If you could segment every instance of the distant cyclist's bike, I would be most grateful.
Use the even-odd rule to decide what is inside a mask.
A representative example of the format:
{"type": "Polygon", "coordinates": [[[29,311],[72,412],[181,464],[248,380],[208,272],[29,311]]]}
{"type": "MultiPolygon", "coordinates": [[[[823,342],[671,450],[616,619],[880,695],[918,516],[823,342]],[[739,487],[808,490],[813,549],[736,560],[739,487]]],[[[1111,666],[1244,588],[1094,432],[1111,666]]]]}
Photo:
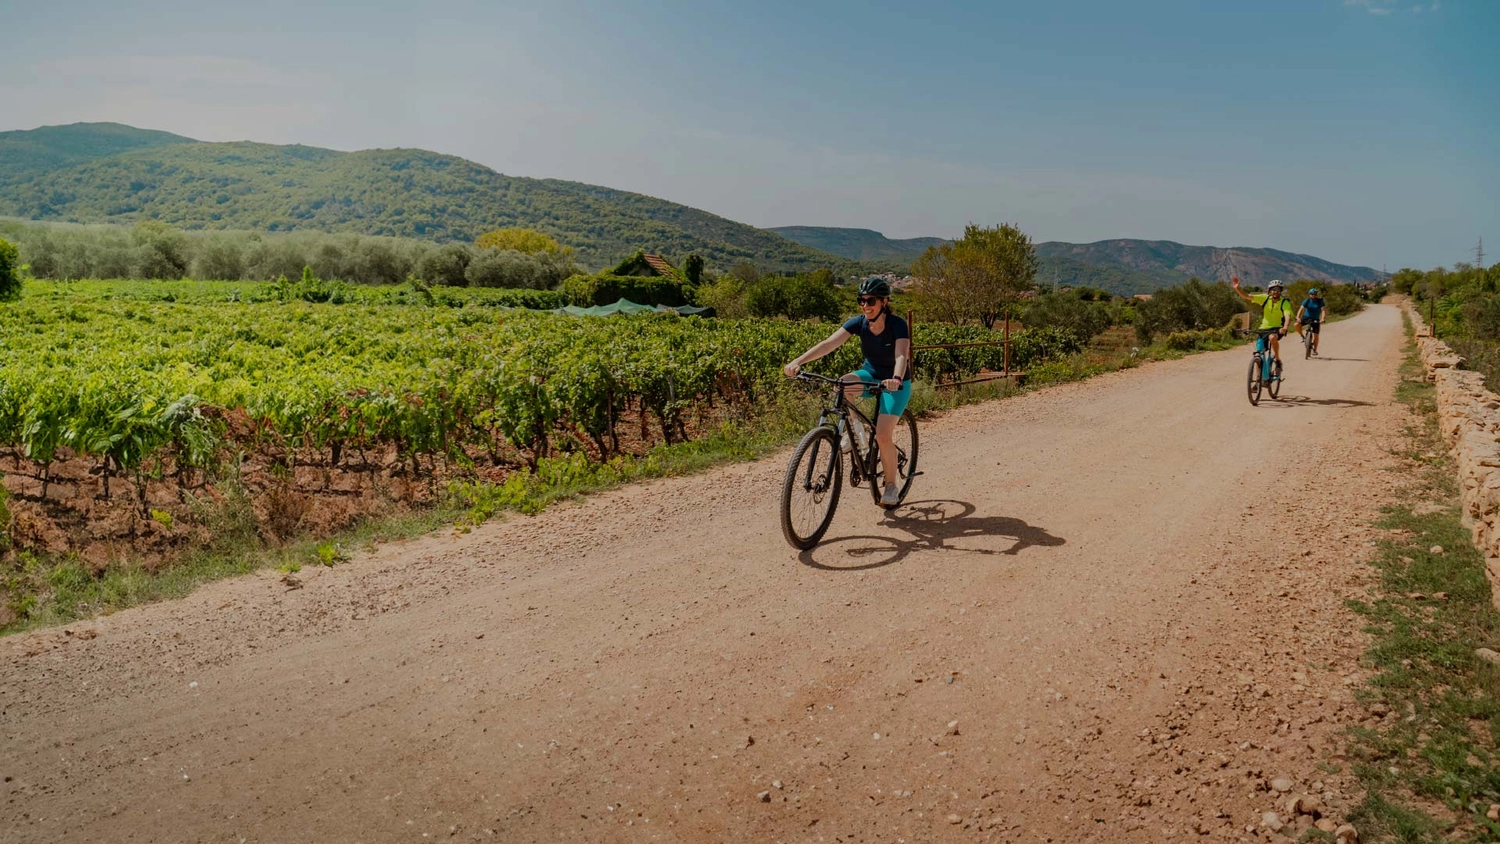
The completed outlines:
{"type": "Polygon", "coordinates": [[[1263,390],[1269,393],[1273,400],[1278,397],[1282,379],[1274,373],[1274,356],[1270,353],[1268,337],[1277,330],[1257,330],[1257,338],[1248,376],[1248,395],[1251,405],[1258,405],[1263,390]]]}
{"type": "Polygon", "coordinates": [[[1302,328],[1302,339],[1304,346],[1304,358],[1309,359],[1314,353],[1313,343],[1314,333],[1311,325],[1304,325],[1302,328]]]}
{"type": "MultiPolygon", "coordinates": [[[[854,403],[847,400],[844,390],[850,383],[804,371],[797,376],[798,380],[832,386],[830,404],[822,410],[817,424],[802,439],[792,454],[784,479],[781,500],[781,523],[786,540],[799,550],[814,548],[829,528],[839,500],[843,478],[843,442],[849,444],[849,482],[856,487],[868,482],[874,503],[880,505],[885,478],[873,421],[854,403]]],[[[903,502],[917,472],[918,436],[915,418],[908,409],[899,417],[893,436],[898,477],[894,482],[903,502]]],[[[881,385],[853,383],[876,397],[877,408],[881,385]]]]}

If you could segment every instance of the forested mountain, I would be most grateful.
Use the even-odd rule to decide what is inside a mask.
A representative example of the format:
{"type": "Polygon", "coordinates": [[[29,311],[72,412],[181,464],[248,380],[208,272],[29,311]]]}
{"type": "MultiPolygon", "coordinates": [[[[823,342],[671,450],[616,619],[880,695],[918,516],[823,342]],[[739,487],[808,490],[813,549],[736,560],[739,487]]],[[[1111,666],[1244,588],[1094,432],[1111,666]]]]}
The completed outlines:
{"type": "Polygon", "coordinates": [[[1106,286],[1075,277],[1095,273],[1118,284],[1148,285],[1129,292],[1149,292],[1156,287],[1179,283],[1193,276],[1206,280],[1228,279],[1236,275],[1248,284],[1262,286],[1271,279],[1293,280],[1302,279],[1330,282],[1379,281],[1381,272],[1369,267],[1341,265],[1309,255],[1292,253],[1267,248],[1191,246],[1169,241],[1118,239],[1084,244],[1046,242],[1035,245],[1045,273],[1050,273],[1062,283],[1106,286]]]}
{"type": "Polygon", "coordinates": [[[786,226],[766,229],[807,246],[854,260],[886,262],[902,266],[909,266],[930,246],[944,243],[945,239],[934,237],[922,237],[907,239],[890,239],[879,232],[867,229],[806,226],[786,226]]]}
{"type": "MultiPolygon", "coordinates": [[[[1045,286],[1060,285],[1095,287],[1126,296],[1179,284],[1194,276],[1207,280],[1227,279],[1237,274],[1247,284],[1262,286],[1270,279],[1308,279],[1331,282],[1378,281],[1381,274],[1372,268],[1337,264],[1316,257],[1264,248],[1193,246],[1167,241],[1117,239],[1085,244],[1046,242],[1035,244],[1040,263],[1038,282],[1045,286]]],[[[930,245],[946,242],[940,238],[891,239],[869,229],[795,226],[770,229],[802,244],[851,259],[888,262],[907,267],[930,245]]]]}
{"type": "Polygon", "coordinates": [[[826,266],[848,275],[861,272],[859,265],[765,231],[696,209],[639,194],[568,181],[507,176],[465,159],[416,149],[372,150],[348,153],[300,145],[284,146],[247,142],[209,143],[112,124],[78,124],[0,134],[0,214],[40,220],[129,223],[152,218],[190,229],[317,230],[418,237],[440,241],[471,241],[486,230],[509,226],[535,227],[574,248],[581,263],[598,269],[642,248],[677,260],[694,251],[722,268],[750,260],[764,270],[809,270],[826,266]]]}

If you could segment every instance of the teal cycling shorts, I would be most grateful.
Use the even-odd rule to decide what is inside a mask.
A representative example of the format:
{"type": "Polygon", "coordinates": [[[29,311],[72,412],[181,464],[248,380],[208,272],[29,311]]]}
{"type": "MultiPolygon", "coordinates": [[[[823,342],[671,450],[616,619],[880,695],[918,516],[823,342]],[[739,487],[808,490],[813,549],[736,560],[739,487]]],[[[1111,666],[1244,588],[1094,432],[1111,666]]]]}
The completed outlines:
{"type": "MultiPolygon", "coordinates": [[[[883,390],[879,392],[877,415],[884,414],[899,416],[904,412],[910,400],[912,384],[910,380],[905,380],[900,390],[894,392],[883,390]]],[[[863,382],[867,384],[875,384],[879,381],[874,372],[867,368],[862,367],[853,373],[863,382]]],[[[865,397],[870,397],[876,394],[873,390],[866,389],[864,393],[865,397]]]]}

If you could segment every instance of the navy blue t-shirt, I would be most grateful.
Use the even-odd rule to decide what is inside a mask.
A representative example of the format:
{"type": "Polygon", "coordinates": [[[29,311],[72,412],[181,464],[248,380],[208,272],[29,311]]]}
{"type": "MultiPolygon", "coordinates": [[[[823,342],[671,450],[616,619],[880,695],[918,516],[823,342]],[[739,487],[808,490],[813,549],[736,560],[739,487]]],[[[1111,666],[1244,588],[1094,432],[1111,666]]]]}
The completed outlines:
{"type": "Polygon", "coordinates": [[[1304,317],[1313,320],[1321,320],[1321,315],[1326,302],[1321,298],[1316,298],[1309,297],[1304,300],[1301,307],[1305,309],[1304,317]]]}
{"type": "MultiPolygon", "coordinates": [[[[895,345],[897,340],[910,339],[909,325],[904,320],[892,313],[886,313],[884,320],[884,332],[879,334],[872,332],[864,315],[856,315],[845,322],[842,327],[851,335],[859,338],[867,367],[872,370],[877,380],[885,380],[893,377],[896,357],[895,345]]],[[[902,380],[909,381],[911,377],[910,353],[902,380]]]]}

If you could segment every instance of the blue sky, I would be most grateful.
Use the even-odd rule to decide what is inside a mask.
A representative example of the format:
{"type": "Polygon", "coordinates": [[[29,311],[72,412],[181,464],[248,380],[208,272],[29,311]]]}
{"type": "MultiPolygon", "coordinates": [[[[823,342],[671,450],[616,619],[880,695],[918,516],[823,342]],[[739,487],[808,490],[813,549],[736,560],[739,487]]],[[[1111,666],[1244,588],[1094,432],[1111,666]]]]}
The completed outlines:
{"type": "Polygon", "coordinates": [[[1500,3],[1493,0],[1200,0],[1052,0],[1048,2],[728,2],[557,0],[550,2],[262,2],[231,7],[202,2],[62,0],[49,4],[0,0],[10,37],[0,59],[0,129],[108,119],[209,140],[247,139],[348,149],[412,146],[461,155],[513,175],[575,179],[659,196],[757,225],[830,225],[874,228],[894,237],[957,234],[966,223],[1015,222],[1039,241],[1145,237],[1215,245],[1270,246],[1356,264],[1425,267],[1468,259],[1481,235],[1500,259],[1500,3]]]}

